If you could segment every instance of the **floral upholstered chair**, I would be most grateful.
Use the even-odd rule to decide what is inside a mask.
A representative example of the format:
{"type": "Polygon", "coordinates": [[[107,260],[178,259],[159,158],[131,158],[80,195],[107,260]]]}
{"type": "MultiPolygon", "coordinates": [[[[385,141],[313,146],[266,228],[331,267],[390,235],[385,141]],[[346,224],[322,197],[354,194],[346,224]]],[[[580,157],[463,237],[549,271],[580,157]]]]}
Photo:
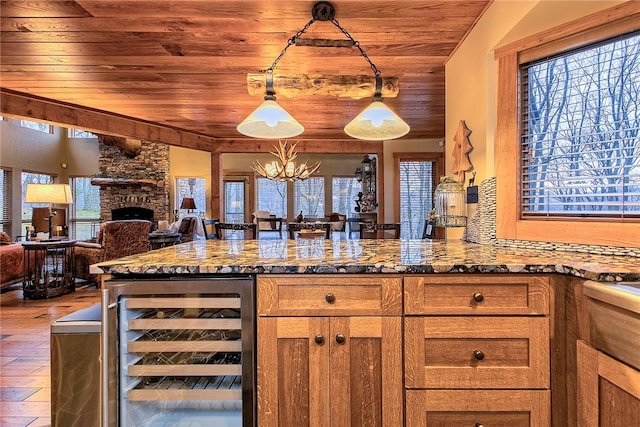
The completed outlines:
{"type": "Polygon", "coordinates": [[[0,232],[0,287],[2,287],[19,282],[24,276],[24,263],[23,248],[21,244],[13,242],[8,234],[4,232],[0,232]]]}
{"type": "Polygon", "coordinates": [[[153,225],[150,221],[142,220],[120,220],[118,221],[109,221],[102,224],[100,230],[97,243],[77,242],[75,249],[75,257],[76,277],[91,282],[97,282],[97,276],[89,274],[89,267],[93,264],[149,251],[149,234],[153,225]]]}

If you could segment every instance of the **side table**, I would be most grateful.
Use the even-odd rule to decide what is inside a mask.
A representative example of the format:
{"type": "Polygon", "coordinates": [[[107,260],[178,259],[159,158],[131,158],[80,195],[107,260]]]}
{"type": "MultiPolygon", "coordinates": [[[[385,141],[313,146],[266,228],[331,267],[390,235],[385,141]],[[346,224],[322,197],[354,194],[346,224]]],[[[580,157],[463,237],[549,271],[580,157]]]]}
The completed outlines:
{"type": "Polygon", "coordinates": [[[150,250],[152,250],[174,245],[180,243],[182,235],[181,233],[173,232],[153,232],[149,234],[149,244],[150,250]]]}
{"type": "Polygon", "coordinates": [[[25,267],[23,283],[23,294],[25,299],[38,299],[49,298],[65,294],[75,290],[75,277],[74,250],[75,240],[56,240],[52,241],[33,241],[21,242],[24,249],[24,261],[25,267]]]}

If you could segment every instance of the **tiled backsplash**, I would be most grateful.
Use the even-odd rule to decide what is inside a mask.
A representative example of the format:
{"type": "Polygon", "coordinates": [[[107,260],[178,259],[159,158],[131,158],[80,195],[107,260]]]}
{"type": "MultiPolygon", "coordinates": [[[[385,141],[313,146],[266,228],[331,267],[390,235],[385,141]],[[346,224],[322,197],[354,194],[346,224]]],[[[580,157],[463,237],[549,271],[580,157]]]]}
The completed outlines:
{"type": "Polygon", "coordinates": [[[640,257],[640,248],[633,248],[564,243],[537,241],[530,241],[506,239],[497,239],[496,234],[496,178],[492,177],[481,182],[479,186],[479,201],[475,214],[468,219],[467,227],[463,240],[474,243],[491,244],[506,247],[514,247],[555,251],[565,251],[594,254],[609,255],[622,255],[640,257]]]}

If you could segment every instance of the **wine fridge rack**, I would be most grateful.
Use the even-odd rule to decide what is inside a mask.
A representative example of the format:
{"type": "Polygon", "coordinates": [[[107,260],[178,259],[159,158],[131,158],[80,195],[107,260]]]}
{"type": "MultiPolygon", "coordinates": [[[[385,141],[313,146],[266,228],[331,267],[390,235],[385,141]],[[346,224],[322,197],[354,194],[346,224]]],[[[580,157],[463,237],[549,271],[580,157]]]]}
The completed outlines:
{"type": "MultiPolygon", "coordinates": [[[[249,426],[253,417],[253,374],[254,364],[252,350],[253,340],[252,305],[242,299],[247,297],[240,292],[216,292],[212,287],[218,282],[202,280],[204,287],[200,292],[179,294],[168,292],[159,285],[153,295],[123,294],[118,297],[118,332],[119,426],[142,426],[171,425],[176,420],[180,420],[180,425],[196,425],[200,422],[216,419],[220,426],[249,426]]],[[[170,281],[167,285],[177,286],[180,282],[170,281]]]]}

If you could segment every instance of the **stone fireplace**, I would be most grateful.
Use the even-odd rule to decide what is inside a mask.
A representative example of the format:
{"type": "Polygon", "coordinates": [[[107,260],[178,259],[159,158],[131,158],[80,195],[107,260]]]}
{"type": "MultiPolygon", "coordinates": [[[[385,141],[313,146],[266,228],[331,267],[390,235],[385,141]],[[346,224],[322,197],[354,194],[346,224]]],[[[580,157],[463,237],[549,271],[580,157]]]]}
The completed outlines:
{"type": "Polygon", "coordinates": [[[167,144],[154,143],[143,141],[140,152],[133,157],[126,156],[118,147],[103,144],[99,144],[99,175],[92,179],[92,184],[100,186],[101,220],[105,221],[111,220],[112,210],[121,208],[138,207],[153,210],[155,220],[170,220],[169,209],[169,190],[167,184],[169,177],[169,148],[167,144]]]}

